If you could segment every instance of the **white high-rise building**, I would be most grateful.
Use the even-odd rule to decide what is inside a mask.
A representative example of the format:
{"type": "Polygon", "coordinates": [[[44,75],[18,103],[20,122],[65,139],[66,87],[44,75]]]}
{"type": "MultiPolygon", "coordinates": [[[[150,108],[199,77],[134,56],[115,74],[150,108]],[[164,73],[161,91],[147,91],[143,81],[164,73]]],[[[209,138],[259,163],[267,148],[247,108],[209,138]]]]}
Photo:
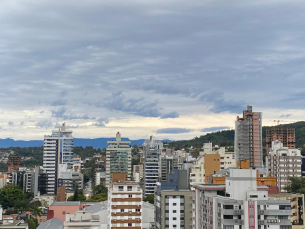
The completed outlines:
{"type": "Polygon", "coordinates": [[[112,173],[126,173],[127,175],[127,180],[131,180],[131,150],[130,141],[122,141],[121,138],[121,134],[118,132],[116,135],[116,140],[114,141],[107,141],[108,145],[106,149],[106,184],[107,188],[112,179],[112,173]]]}
{"type": "Polygon", "coordinates": [[[146,196],[150,194],[154,194],[155,190],[156,184],[159,180],[159,163],[161,152],[163,148],[163,144],[162,141],[158,140],[154,140],[152,136],[151,135],[150,140],[145,141],[143,145],[144,157],[144,196],[146,196]]]}
{"type": "Polygon", "coordinates": [[[290,184],[289,177],[302,177],[301,165],[302,167],[302,157],[301,153],[299,149],[290,149],[287,147],[283,147],[283,143],[277,140],[272,142],[272,147],[267,157],[268,161],[269,176],[276,177],[277,181],[277,185],[280,192],[286,192],[286,187],[290,184]]]}
{"type": "Polygon", "coordinates": [[[43,161],[43,170],[47,175],[47,185],[46,190],[47,194],[55,194],[57,186],[57,179],[59,176],[58,164],[67,164],[67,168],[70,169],[72,168],[73,148],[73,141],[72,130],[65,130],[65,124],[63,124],[61,129],[52,131],[52,135],[45,135],[44,138],[43,161]]]}

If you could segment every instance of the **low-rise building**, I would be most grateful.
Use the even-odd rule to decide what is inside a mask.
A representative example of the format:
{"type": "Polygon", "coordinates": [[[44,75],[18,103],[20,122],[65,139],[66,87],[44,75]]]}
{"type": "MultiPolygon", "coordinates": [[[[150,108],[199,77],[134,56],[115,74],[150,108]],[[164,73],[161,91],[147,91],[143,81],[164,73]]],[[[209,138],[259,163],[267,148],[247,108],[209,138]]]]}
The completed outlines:
{"type": "Polygon", "coordinates": [[[65,218],[63,229],[84,229],[82,228],[91,229],[101,229],[100,223],[99,216],[95,215],[92,215],[92,212],[88,211],[80,210],[81,211],[76,211],[72,214],[68,213],[66,215],[66,220],[65,218]]]}
{"type": "Polygon", "coordinates": [[[206,184],[194,186],[195,190],[195,228],[200,229],[204,228],[206,229],[221,228],[225,229],[254,228],[264,229],[262,228],[278,229],[291,228],[290,216],[291,214],[291,208],[290,201],[286,200],[278,199],[268,196],[268,186],[257,186],[256,175],[256,171],[251,169],[231,169],[229,178],[227,176],[225,185],[206,184]]]}

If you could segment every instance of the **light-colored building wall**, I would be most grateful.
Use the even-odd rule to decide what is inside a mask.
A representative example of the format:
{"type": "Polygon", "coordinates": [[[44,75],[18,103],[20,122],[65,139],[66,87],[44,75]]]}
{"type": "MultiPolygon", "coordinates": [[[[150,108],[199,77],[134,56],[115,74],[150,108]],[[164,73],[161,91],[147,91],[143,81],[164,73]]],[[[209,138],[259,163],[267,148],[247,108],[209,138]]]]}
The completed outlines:
{"type": "Polygon", "coordinates": [[[64,225],[63,229],[85,229],[83,228],[90,229],[101,229],[101,224],[98,215],[92,215],[92,212],[88,211],[81,210],[79,211],[75,211],[75,212],[71,214],[69,213],[66,214],[66,219],[65,217],[64,225]]]}
{"type": "Polygon", "coordinates": [[[302,175],[301,167],[302,163],[302,158],[300,150],[296,149],[291,149],[287,147],[283,147],[283,144],[277,140],[272,142],[272,146],[270,151],[267,157],[268,161],[269,176],[276,177],[277,181],[277,185],[281,193],[282,192],[286,192],[286,187],[290,184],[289,177],[301,177],[302,175]]]}
{"type": "Polygon", "coordinates": [[[110,184],[108,191],[108,228],[118,228],[125,227],[137,229],[142,228],[142,190],[137,183],[130,181],[117,181],[119,182],[114,182],[110,184]]]}

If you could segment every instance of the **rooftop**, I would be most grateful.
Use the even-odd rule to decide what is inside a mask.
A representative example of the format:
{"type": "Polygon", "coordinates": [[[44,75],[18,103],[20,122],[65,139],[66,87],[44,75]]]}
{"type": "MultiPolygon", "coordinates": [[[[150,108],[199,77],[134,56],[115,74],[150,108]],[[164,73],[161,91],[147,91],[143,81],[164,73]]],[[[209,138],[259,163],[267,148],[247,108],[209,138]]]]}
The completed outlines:
{"type": "Polygon", "coordinates": [[[80,205],[80,201],[61,201],[63,202],[57,201],[59,202],[53,202],[51,206],[78,206],[80,205]]]}

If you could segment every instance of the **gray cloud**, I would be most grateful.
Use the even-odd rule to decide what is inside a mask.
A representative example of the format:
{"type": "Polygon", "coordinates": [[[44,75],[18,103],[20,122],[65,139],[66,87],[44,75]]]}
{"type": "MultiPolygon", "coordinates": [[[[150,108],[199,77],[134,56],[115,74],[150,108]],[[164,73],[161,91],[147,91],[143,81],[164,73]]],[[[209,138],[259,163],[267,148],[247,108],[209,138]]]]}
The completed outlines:
{"type": "Polygon", "coordinates": [[[155,132],[158,134],[173,134],[188,133],[192,131],[193,131],[193,129],[181,128],[162,128],[164,129],[159,129],[155,132]]]}
{"type": "Polygon", "coordinates": [[[93,124],[95,126],[104,127],[106,123],[107,125],[109,123],[109,119],[107,118],[100,118],[97,120],[98,121],[93,124]]]}
{"type": "Polygon", "coordinates": [[[201,129],[201,132],[214,132],[226,129],[230,129],[230,127],[228,126],[219,126],[217,127],[212,127],[201,129]]]}
{"type": "Polygon", "coordinates": [[[287,118],[293,115],[291,114],[283,114],[278,118],[287,118]]]}
{"type": "Polygon", "coordinates": [[[66,101],[62,99],[57,99],[59,100],[55,100],[51,102],[50,106],[62,106],[66,105],[66,101]]]}
{"type": "Polygon", "coordinates": [[[14,122],[10,121],[9,120],[8,124],[10,127],[14,126],[14,122]]]}
{"type": "Polygon", "coordinates": [[[126,97],[122,92],[118,92],[116,93],[112,93],[111,97],[106,98],[104,103],[102,105],[110,110],[119,111],[135,115],[146,117],[158,117],[162,115],[157,106],[158,105],[158,101],[148,102],[143,98],[126,98],[126,97]]]}
{"type": "MultiPolygon", "coordinates": [[[[95,117],[127,118],[133,115],[146,117],[175,118],[195,115],[207,112],[212,113],[232,112],[240,114],[247,104],[263,109],[281,109],[280,114],[293,113],[286,110],[303,109],[305,100],[304,83],[305,42],[304,38],[305,2],[298,0],[267,1],[263,0],[250,1],[238,0],[201,1],[195,0],[183,1],[177,0],[174,5],[169,1],[156,1],[148,0],[144,3],[134,0],[125,2],[88,0],[78,2],[67,0],[63,6],[60,0],[46,1],[38,4],[33,0],[29,0],[25,3],[11,4],[10,0],[2,0],[0,11],[1,16],[0,59],[0,84],[6,86],[1,89],[1,109],[20,112],[30,111],[34,123],[50,118],[53,123],[63,120],[88,120],[99,125],[105,125],[105,122],[95,122],[95,117]],[[46,116],[51,109],[51,117],[46,116]]],[[[14,123],[19,123],[24,119],[20,118],[14,123]]],[[[5,125],[10,120],[5,120],[1,125],[5,125]]]]}
{"type": "Polygon", "coordinates": [[[60,108],[56,110],[51,110],[52,116],[52,117],[56,118],[60,118],[65,120],[80,119],[94,119],[95,117],[90,118],[88,115],[78,115],[73,112],[69,111],[67,111],[67,108],[63,107],[60,108]]]}
{"type": "Polygon", "coordinates": [[[176,112],[175,111],[167,113],[163,114],[160,118],[162,119],[173,118],[178,118],[179,116],[180,115],[176,112]]]}
{"type": "Polygon", "coordinates": [[[46,129],[53,126],[52,121],[48,120],[44,120],[40,121],[36,123],[36,127],[41,128],[46,128],[46,129]]]}

